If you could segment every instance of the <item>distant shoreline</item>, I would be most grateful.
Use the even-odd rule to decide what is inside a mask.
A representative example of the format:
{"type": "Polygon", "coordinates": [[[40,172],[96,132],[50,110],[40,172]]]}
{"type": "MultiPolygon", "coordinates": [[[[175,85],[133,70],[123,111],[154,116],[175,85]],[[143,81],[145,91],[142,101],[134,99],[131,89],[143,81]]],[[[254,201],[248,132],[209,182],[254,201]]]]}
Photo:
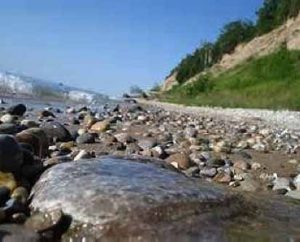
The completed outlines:
{"type": "Polygon", "coordinates": [[[57,99],[49,98],[35,97],[30,95],[14,94],[6,94],[0,93],[0,98],[13,99],[17,99],[30,100],[34,100],[41,101],[39,100],[46,101],[63,101],[65,100],[57,99]]]}
{"type": "Polygon", "coordinates": [[[285,128],[296,132],[300,132],[299,126],[300,118],[300,112],[296,111],[283,110],[261,109],[239,108],[223,108],[219,107],[197,106],[186,106],[181,104],[177,104],[157,101],[154,100],[136,99],[137,102],[143,105],[146,105],[154,107],[162,108],[167,111],[197,116],[204,116],[211,117],[227,121],[244,122],[245,120],[250,121],[252,120],[255,123],[259,122],[263,122],[275,128],[285,128]]]}

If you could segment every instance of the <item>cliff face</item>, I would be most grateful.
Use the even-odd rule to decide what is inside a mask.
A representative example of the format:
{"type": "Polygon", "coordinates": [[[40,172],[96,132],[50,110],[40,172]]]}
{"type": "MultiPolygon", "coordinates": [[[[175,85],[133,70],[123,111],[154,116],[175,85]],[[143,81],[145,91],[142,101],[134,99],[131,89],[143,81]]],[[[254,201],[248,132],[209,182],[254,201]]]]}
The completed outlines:
{"type": "MultiPolygon", "coordinates": [[[[276,29],[269,33],[253,39],[253,40],[247,43],[238,45],[235,50],[232,54],[228,54],[224,55],[221,61],[213,66],[213,67],[208,71],[214,75],[217,75],[222,72],[232,68],[251,58],[255,58],[263,56],[270,54],[274,52],[284,45],[290,50],[300,50],[300,13],[297,18],[288,20],[285,24],[276,29]]],[[[170,90],[173,86],[177,84],[176,74],[171,76],[165,80],[162,86],[162,91],[170,90]]],[[[201,73],[192,78],[185,83],[194,82],[201,73]]]]}
{"type": "Polygon", "coordinates": [[[255,38],[251,41],[245,44],[239,45],[232,54],[228,55],[224,55],[221,61],[217,64],[212,67],[211,72],[217,72],[222,71],[230,69],[243,62],[251,58],[259,57],[267,55],[272,53],[281,47],[281,46],[286,45],[287,49],[292,50],[300,50],[300,14],[296,19],[292,19],[286,22],[285,24],[269,33],[259,37],[255,38]]]}
{"type": "Polygon", "coordinates": [[[162,86],[161,87],[161,91],[167,91],[171,89],[172,89],[173,86],[178,84],[177,80],[176,79],[177,74],[176,72],[172,74],[172,75],[165,79],[165,80],[162,86]]]}

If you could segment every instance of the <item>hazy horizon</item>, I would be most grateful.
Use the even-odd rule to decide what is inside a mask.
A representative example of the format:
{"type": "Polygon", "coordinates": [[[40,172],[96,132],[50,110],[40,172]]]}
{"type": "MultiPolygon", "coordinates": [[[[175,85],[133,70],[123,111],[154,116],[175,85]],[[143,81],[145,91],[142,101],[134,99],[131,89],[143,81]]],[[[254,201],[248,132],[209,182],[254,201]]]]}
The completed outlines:
{"type": "Polygon", "coordinates": [[[51,0],[47,1],[33,0],[17,0],[13,1],[3,0],[0,4],[1,35],[0,42],[0,69],[56,82],[61,82],[68,85],[100,92],[110,95],[117,95],[126,90],[133,85],[138,85],[143,88],[150,88],[157,82],[161,81],[180,60],[184,56],[192,51],[203,41],[213,41],[218,34],[221,27],[229,21],[240,19],[255,19],[255,12],[262,3],[262,0],[254,0],[250,2],[245,0],[201,0],[174,1],[168,0],[124,0],[120,3],[113,1],[81,0],[51,0]]]}

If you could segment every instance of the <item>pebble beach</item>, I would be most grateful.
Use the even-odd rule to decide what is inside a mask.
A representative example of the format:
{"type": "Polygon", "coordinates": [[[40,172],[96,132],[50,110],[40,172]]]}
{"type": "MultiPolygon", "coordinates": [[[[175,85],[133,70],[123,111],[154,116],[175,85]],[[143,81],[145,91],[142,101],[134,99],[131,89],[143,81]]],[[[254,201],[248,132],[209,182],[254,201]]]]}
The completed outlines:
{"type": "Polygon", "coordinates": [[[298,238],[300,208],[297,204],[300,198],[300,163],[299,146],[300,136],[298,127],[300,116],[299,112],[188,107],[143,100],[126,99],[118,103],[104,106],[101,110],[82,105],[60,107],[50,106],[31,107],[25,104],[2,104],[0,118],[0,230],[9,241],[18,241],[21,235],[24,241],[122,241],[163,241],[166,237],[175,241],[196,241],[209,237],[211,241],[237,241],[249,238],[239,226],[242,219],[253,239],[260,239],[256,226],[263,224],[266,241],[271,241],[275,235],[283,241],[287,238],[298,238]],[[294,223],[285,223],[283,217],[294,223]],[[269,219],[276,220],[270,224],[269,219]]]}

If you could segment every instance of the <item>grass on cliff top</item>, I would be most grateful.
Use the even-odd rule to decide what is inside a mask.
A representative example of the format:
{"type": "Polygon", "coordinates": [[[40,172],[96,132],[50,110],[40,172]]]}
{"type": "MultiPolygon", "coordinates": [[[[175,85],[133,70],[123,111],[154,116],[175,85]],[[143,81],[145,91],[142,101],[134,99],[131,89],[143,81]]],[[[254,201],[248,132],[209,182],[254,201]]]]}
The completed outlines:
{"type": "Polygon", "coordinates": [[[296,110],[300,110],[300,51],[289,51],[284,48],[275,53],[258,59],[252,59],[231,70],[224,73],[217,77],[202,76],[196,82],[183,86],[176,86],[170,91],[162,95],[161,100],[180,104],[200,106],[210,106],[231,107],[254,108],[291,109],[296,110]]]}

